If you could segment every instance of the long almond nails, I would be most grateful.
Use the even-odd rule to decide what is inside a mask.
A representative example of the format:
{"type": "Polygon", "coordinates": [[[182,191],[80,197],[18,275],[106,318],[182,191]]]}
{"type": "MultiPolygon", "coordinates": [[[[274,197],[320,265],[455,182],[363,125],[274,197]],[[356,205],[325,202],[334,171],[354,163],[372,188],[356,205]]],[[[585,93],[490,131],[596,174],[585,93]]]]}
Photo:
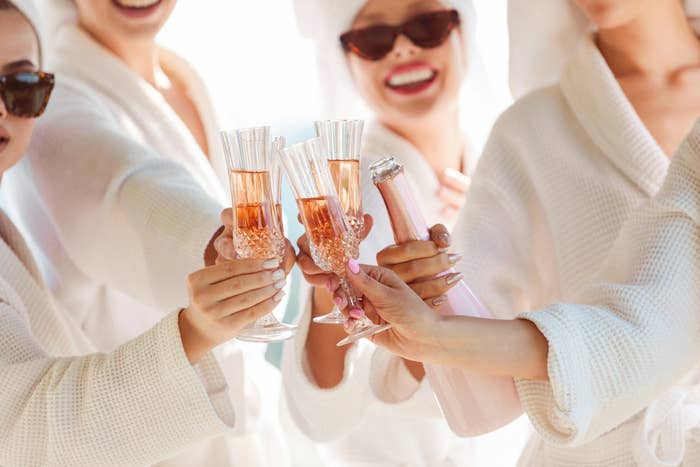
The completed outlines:
{"type": "Polygon", "coordinates": [[[447,296],[446,295],[442,295],[433,299],[432,300],[431,302],[433,306],[440,306],[445,303],[449,300],[447,296]]]}
{"type": "Polygon", "coordinates": [[[446,279],[446,283],[447,285],[451,285],[463,279],[464,275],[462,273],[456,272],[458,273],[453,273],[448,275],[446,279]]]}
{"type": "Polygon", "coordinates": [[[450,264],[455,264],[461,260],[463,258],[463,254],[459,253],[460,254],[449,254],[448,256],[448,260],[450,264]]]}
{"type": "Polygon", "coordinates": [[[348,261],[348,266],[350,270],[353,274],[357,274],[360,272],[360,268],[359,264],[355,259],[351,258],[348,261]]]}
{"type": "Polygon", "coordinates": [[[349,311],[349,316],[354,319],[360,319],[364,317],[364,311],[358,308],[354,308],[349,311]]]}

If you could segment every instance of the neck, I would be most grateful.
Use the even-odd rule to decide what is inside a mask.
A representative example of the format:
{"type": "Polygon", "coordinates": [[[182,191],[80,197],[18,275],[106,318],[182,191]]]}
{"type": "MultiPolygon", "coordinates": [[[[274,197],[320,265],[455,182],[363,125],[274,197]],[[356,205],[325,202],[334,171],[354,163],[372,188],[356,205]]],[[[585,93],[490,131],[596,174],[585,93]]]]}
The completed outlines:
{"type": "Polygon", "coordinates": [[[450,168],[461,171],[464,158],[465,142],[460,126],[458,111],[455,107],[454,112],[443,112],[439,118],[432,119],[428,122],[420,121],[413,125],[396,126],[384,123],[387,127],[414,145],[425,158],[437,174],[441,174],[445,169],[450,168]]]}
{"type": "Polygon", "coordinates": [[[666,77],[686,67],[696,65],[700,60],[700,45],[686,17],[682,2],[675,0],[655,1],[638,17],[620,27],[599,30],[597,40],[598,46],[615,76],[619,77],[627,75],[642,74],[666,77]]]}
{"type": "Polygon", "coordinates": [[[158,48],[154,39],[150,38],[142,39],[135,39],[128,41],[114,41],[106,40],[93,32],[90,29],[81,23],[82,28],[87,32],[98,42],[113,53],[133,71],[149,83],[157,87],[158,83],[158,79],[163,73],[160,67],[158,48]]]}

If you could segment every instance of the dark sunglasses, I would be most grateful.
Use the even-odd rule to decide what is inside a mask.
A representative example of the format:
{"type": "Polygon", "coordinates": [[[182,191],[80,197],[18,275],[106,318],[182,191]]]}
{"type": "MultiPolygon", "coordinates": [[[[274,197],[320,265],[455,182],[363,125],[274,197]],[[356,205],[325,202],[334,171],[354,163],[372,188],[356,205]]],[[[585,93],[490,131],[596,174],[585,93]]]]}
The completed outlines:
{"type": "Polygon", "coordinates": [[[25,118],[35,118],[40,116],[44,111],[48,103],[55,82],[53,74],[39,71],[35,72],[20,71],[6,75],[0,77],[0,96],[8,112],[15,116],[25,118]]]}
{"type": "Polygon", "coordinates": [[[390,53],[398,36],[402,34],[409,38],[412,43],[421,48],[434,48],[443,44],[454,28],[460,24],[459,13],[455,10],[441,10],[418,15],[400,25],[387,25],[381,24],[360,29],[351,30],[341,35],[339,40],[346,51],[351,52],[365,59],[375,61],[383,58],[390,53]]]}

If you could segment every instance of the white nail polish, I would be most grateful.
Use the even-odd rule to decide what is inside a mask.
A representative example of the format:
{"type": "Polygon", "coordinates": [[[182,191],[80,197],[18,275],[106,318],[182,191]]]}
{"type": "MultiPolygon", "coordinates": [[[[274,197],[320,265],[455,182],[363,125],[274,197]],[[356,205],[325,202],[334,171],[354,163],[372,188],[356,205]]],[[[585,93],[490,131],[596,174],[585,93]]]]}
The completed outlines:
{"type": "Polygon", "coordinates": [[[272,280],[279,280],[284,278],[285,277],[284,272],[283,270],[279,269],[275,271],[274,271],[271,276],[272,280]]]}
{"type": "Polygon", "coordinates": [[[267,269],[271,269],[275,268],[279,266],[279,260],[277,259],[272,259],[266,261],[262,263],[263,268],[267,269]]]}
{"type": "Polygon", "coordinates": [[[282,289],[286,284],[286,280],[281,280],[274,283],[274,287],[277,289],[282,289]]]}
{"type": "Polygon", "coordinates": [[[273,301],[276,302],[280,302],[285,295],[286,295],[284,291],[280,291],[273,297],[273,301]]]}

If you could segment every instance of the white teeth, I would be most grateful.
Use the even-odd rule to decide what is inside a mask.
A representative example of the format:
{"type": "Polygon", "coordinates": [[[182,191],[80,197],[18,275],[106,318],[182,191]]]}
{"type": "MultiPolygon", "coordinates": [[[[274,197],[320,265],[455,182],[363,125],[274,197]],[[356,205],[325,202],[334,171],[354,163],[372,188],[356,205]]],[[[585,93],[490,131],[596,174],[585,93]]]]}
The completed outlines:
{"type": "Polygon", "coordinates": [[[143,8],[152,6],[158,3],[161,0],[116,0],[117,3],[122,6],[132,8],[143,8]]]}
{"type": "Polygon", "coordinates": [[[419,69],[421,70],[408,71],[408,72],[396,74],[390,77],[389,82],[388,80],[389,85],[397,87],[421,82],[426,81],[434,77],[436,73],[435,71],[428,69],[419,69]]]}

